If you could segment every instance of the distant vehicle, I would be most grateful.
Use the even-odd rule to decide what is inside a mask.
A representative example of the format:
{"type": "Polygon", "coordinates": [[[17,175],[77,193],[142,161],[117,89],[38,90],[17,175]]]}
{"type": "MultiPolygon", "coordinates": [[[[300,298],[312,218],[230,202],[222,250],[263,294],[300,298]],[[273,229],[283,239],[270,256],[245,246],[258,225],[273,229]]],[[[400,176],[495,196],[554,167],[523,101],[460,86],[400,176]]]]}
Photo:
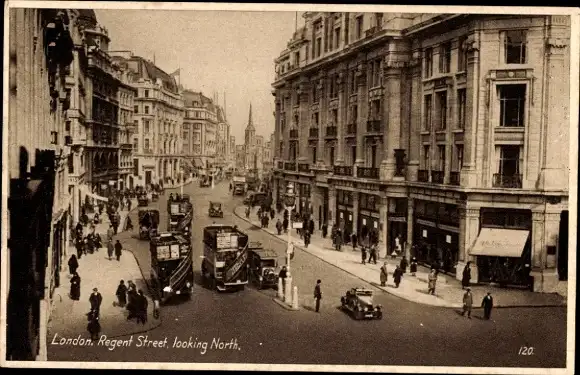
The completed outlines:
{"type": "Polygon", "coordinates": [[[223,218],[222,204],[218,202],[210,202],[208,213],[209,217],[216,217],[223,218]]]}
{"type": "Polygon", "coordinates": [[[159,195],[156,191],[153,191],[151,194],[151,201],[153,202],[158,201],[159,195]]]}
{"type": "Polygon", "coordinates": [[[365,288],[353,288],[346,292],[345,296],[341,297],[341,308],[346,311],[356,320],[367,319],[382,319],[382,306],[373,304],[373,291],[365,288]]]}
{"type": "Polygon", "coordinates": [[[277,261],[278,255],[272,250],[262,248],[261,244],[253,244],[251,243],[249,247],[249,259],[250,281],[260,289],[273,287],[277,289],[278,283],[277,261]]]}
{"type": "Polygon", "coordinates": [[[142,240],[148,240],[152,237],[156,235],[158,231],[159,221],[160,214],[158,210],[145,209],[141,209],[138,214],[139,228],[139,238],[142,240]]]}
{"type": "Polygon", "coordinates": [[[185,295],[190,297],[193,291],[194,280],[192,247],[190,241],[184,237],[178,234],[165,232],[151,238],[150,244],[151,266],[151,286],[159,300],[162,303],[166,302],[169,298],[175,295],[185,295]]]}
{"type": "Polygon", "coordinates": [[[212,182],[212,176],[202,176],[200,179],[199,186],[202,187],[210,187],[212,182]]]}
{"type": "Polygon", "coordinates": [[[176,232],[188,238],[191,238],[191,229],[193,217],[193,205],[189,201],[189,197],[182,197],[178,200],[174,199],[172,200],[168,200],[168,231],[172,232],[176,232]]]}
{"type": "Polygon", "coordinates": [[[268,196],[266,193],[260,192],[252,192],[247,195],[243,202],[245,205],[254,206],[261,206],[267,200],[268,196]]]}
{"type": "Polygon", "coordinates": [[[248,236],[235,227],[227,225],[213,225],[203,228],[204,255],[201,267],[202,278],[211,288],[220,291],[233,290],[243,290],[248,281],[248,236]]]}
{"type": "Polygon", "coordinates": [[[233,179],[232,183],[233,187],[233,191],[232,194],[235,195],[243,195],[246,191],[246,178],[242,176],[234,176],[233,179]]]}
{"type": "Polygon", "coordinates": [[[143,207],[147,207],[149,202],[149,199],[147,194],[143,192],[138,195],[138,206],[143,207]]]}

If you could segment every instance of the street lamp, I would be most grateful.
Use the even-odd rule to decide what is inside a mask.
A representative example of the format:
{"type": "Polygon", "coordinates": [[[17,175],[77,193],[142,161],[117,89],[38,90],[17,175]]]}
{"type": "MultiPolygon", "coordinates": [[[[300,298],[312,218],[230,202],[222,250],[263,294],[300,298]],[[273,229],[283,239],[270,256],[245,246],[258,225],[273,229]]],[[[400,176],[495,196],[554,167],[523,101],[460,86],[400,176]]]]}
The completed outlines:
{"type": "Polygon", "coordinates": [[[290,267],[290,263],[292,251],[291,237],[292,223],[292,212],[294,208],[296,195],[294,191],[294,185],[292,182],[288,182],[286,189],[286,192],[284,196],[284,201],[286,208],[288,211],[288,215],[290,226],[288,233],[288,238],[286,256],[286,261],[287,273],[285,283],[285,301],[291,305],[292,293],[291,289],[292,281],[290,267]]]}

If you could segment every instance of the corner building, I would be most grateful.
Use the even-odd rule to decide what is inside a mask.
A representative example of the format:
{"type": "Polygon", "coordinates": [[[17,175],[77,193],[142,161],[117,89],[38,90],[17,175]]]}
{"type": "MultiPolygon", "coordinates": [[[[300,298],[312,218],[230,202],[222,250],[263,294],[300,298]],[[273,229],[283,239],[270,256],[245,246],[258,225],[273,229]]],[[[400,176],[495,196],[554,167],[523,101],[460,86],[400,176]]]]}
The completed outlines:
{"type": "Polygon", "coordinates": [[[421,263],[434,265],[460,279],[467,262],[471,262],[473,282],[529,287],[536,292],[553,292],[559,280],[567,278],[569,135],[570,18],[566,16],[504,16],[380,13],[333,13],[307,12],[304,27],[296,31],[275,62],[276,78],[273,84],[275,100],[275,200],[281,199],[288,181],[296,183],[298,211],[311,213],[320,226],[324,222],[341,227],[347,233],[378,233],[382,254],[392,251],[396,235],[401,237],[407,256],[416,256],[421,263]]]}

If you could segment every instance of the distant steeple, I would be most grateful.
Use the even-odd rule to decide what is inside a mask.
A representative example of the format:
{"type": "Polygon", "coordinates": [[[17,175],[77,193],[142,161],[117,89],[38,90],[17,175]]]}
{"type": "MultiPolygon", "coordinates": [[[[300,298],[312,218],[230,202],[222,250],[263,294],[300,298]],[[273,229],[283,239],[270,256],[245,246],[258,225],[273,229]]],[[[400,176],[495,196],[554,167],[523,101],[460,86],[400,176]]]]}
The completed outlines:
{"type": "Polygon", "coordinates": [[[252,115],[252,105],[250,102],[249,115],[248,125],[247,128],[250,129],[254,129],[252,115]]]}

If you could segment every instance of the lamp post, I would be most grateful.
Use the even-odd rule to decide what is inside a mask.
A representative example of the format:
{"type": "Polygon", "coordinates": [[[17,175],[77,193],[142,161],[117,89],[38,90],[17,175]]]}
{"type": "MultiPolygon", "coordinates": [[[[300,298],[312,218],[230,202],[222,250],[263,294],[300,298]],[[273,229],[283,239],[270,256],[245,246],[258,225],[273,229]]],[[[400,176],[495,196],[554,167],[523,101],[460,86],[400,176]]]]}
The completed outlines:
{"type": "Polygon", "coordinates": [[[288,215],[290,226],[288,232],[288,236],[286,256],[286,266],[287,270],[285,290],[285,300],[288,304],[292,305],[292,280],[290,266],[291,257],[292,249],[291,239],[292,221],[292,212],[294,208],[295,204],[295,200],[296,196],[294,190],[294,185],[292,182],[288,182],[286,189],[286,192],[284,196],[284,201],[286,208],[288,211],[288,215]]]}

